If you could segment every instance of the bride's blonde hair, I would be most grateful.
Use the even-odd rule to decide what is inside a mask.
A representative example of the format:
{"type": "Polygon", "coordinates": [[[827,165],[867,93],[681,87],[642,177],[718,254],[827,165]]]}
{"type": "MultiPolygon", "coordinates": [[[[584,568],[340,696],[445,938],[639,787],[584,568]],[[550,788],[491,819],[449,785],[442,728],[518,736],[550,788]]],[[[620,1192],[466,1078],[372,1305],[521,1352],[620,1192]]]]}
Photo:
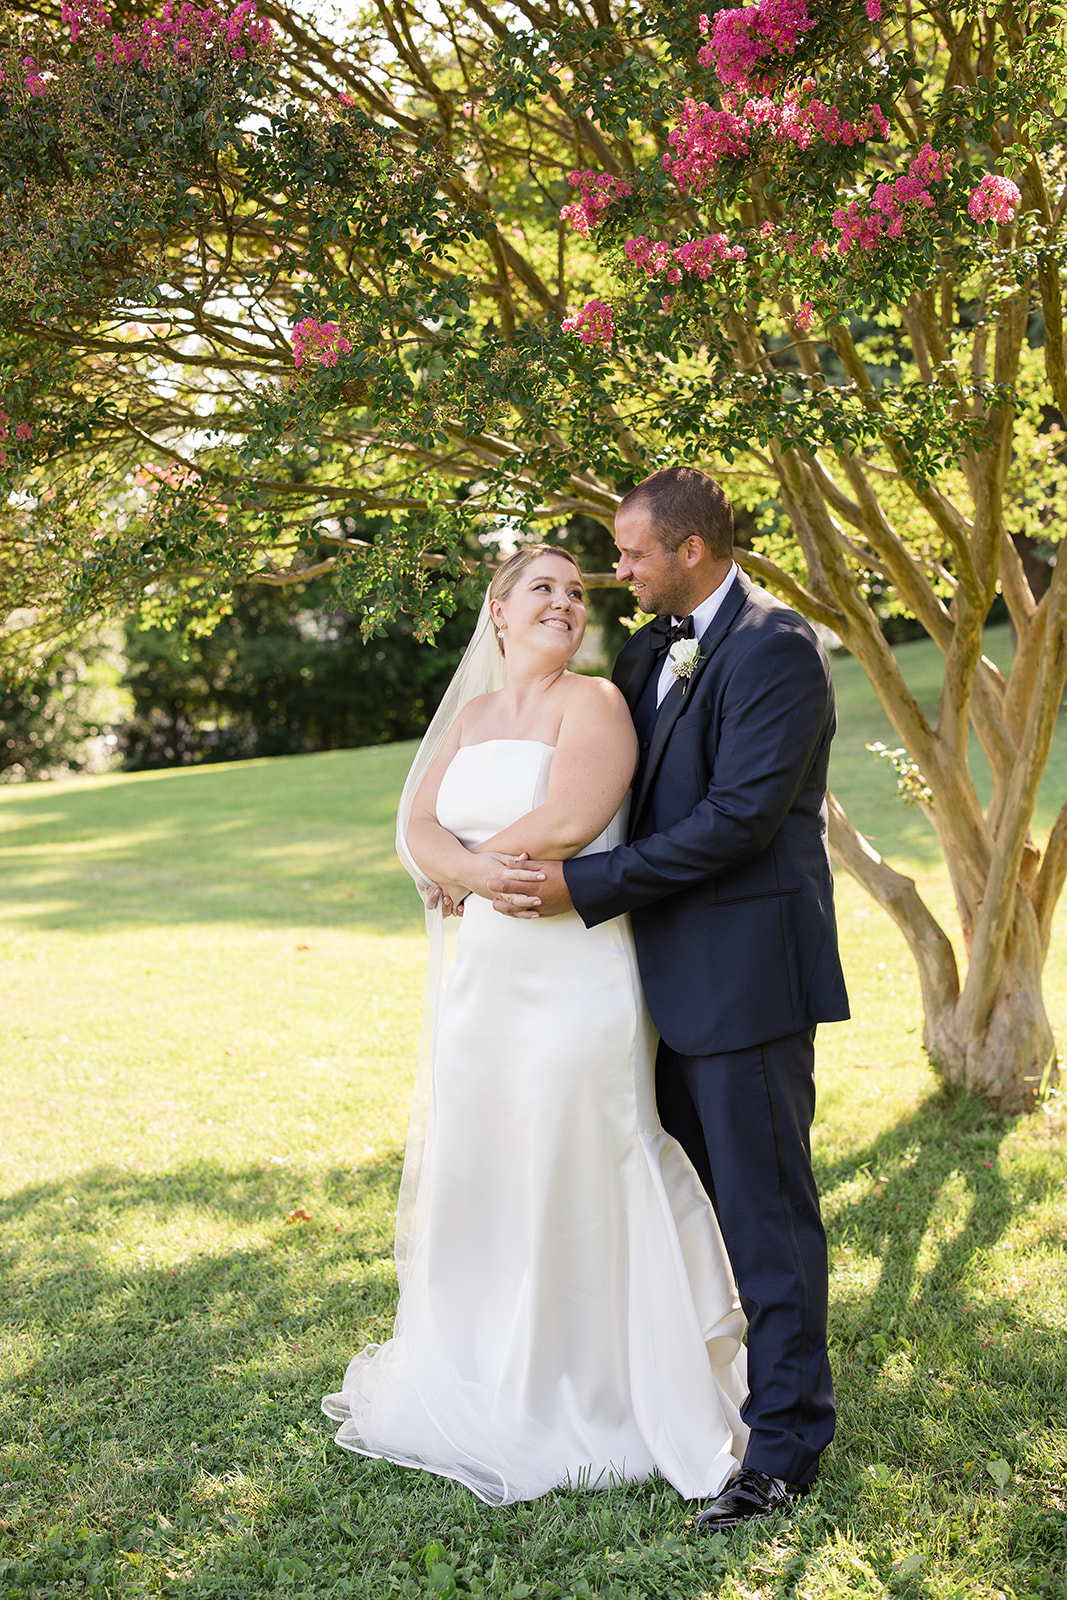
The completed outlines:
{"type": "MultiPolygon", "coordinates": [[[[581,569],[576,559],[567,551],[559,546],[543,544],[521,547],[505,560],[495,572],[489,587],[488,601],[504,602],[516,585],[523,571],[535,560],[544,555],[556,556],[568,561],[582,579],[581,569]]],[[[498,632],[497,637],[498,648],[503,655],[503,642],[498,632]]]]}

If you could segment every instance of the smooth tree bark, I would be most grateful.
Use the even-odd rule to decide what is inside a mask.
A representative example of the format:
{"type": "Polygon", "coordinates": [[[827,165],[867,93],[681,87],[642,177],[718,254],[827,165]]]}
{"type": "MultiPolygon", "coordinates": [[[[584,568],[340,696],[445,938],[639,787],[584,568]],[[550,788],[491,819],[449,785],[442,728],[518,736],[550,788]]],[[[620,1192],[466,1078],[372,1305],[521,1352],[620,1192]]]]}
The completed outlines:
{"type": "Polygon", "coordinates": [[[1040,845],[1031,828],[1067,676],[1066,562],[1053,563],[1064,509],[1067,394],[1063,328],[1065,51],[1062,18],[1054,5],[944,6],[764,0],[744,10],[520,0],[506,11],[478,0],[381,0],[356,24],[310,4],[183,7],[12,3],[6,12],[0,107],[5,172],[0,207],[0,462],[12,494],[0,515],[0,607],[12,662],[104,607],[137,605],[150,617],[208,626],[237,582],[292,583],[329,571],[342,601],[363,605],[368,633],[406,607],[430,638],[466,569],[470,538],[557,531],[581,513],[608,529],[621,492],[657,466],[683,459],[720,475],[744,517],[744,569],[843,642],[867,674],[896,733],[899,787],[936,829],[954,890],[960,938],[941,925],[910,880],[880,858],[830,798],[831,850],[902,929],[921,976],[925,1046],[944,1080],[1026,1108],[1055,1067],[1040,979],[1067,868],[1067,805],[1040,845]],[[887,613],[915,617],[945,657],[940,703],[933,715],[916,703],[884,634],[887,613]],[[1002,595],[1017,644],[1007,676],[982,653],[986,617],[1002,595]],[[985,805],[970,770],[972,739],[993,772],[985,805]],[[387,537],[360,537],[368,515],[390,519],[387,537]]]}

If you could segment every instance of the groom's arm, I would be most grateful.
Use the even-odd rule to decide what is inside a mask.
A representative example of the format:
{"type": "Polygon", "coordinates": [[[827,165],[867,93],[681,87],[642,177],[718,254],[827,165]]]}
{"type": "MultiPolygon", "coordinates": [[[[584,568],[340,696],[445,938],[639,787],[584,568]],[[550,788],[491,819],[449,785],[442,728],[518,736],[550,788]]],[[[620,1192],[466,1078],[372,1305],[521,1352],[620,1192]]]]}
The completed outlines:
{"type": "Polygon", "coordinates": [[[689,815],[664,831],[604,853],[574,858],[561,869],[571,901],[589,927],[736,868],[766,848],[791,809],[825,733],[833,697],[822,655],[810,639],[798,632],[774,633],[745,654],[727,687],[714,762],[714,776],[706,795],[689,815]]]}

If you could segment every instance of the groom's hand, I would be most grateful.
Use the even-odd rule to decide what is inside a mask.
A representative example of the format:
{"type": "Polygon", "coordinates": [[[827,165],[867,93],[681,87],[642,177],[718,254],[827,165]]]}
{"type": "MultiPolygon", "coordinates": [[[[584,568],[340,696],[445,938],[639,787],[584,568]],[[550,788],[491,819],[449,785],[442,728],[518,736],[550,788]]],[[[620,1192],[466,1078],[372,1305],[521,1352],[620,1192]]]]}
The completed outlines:
{"type": "Polygon", "coordinates": [[[524,861],[527,868],[544,874],[544,882],[537,885],[535,894],[529,893],[529,884],[502,878],[488,881],[487,888],[494,892],[493,907],[502,914],[528,918],[558,915],[572,910],[573,906],[563,873],[561,861],[524,861]]]}

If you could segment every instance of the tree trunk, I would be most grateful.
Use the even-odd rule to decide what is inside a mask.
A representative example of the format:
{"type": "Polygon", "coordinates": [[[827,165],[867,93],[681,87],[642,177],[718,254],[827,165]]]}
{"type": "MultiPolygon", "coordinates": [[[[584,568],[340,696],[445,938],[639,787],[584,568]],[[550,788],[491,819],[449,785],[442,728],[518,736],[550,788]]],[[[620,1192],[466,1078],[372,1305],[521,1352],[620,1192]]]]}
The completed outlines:
{"type": "Polygon", "coordinates": [[[1033,961],[1028,940],[1009,939],[993,1004],[982,1030],[968,1033],[963,1031],[958,1007],[949,1006],[937,1012],[926,1011],[924,1045],[937,1073],[946,1084],[979,1093],[1010,1113],[1032,1111],[1040,1090],[1056,1081],[1054,1037],[1042,998],[1040,966],[1033,961]]]}
{"type": "Polygon", "coordinates": [[[829,839],[832,855],[893,919],[907,941],[917,967],[922,990],[924,1017],[923,1043],[934,1070],[945,1085],[981,1094],[1010,1113],[1032,1110],[1041,1088],[1055,1085],[1060,1076],[1054,1062],[1055,1042],[1042,995],[1041,977],[1046,947],[1039,920],[1024,889],[1017,887],[1015,913],[998,969],[991,1006],[979,1026],[963,997],[952,942],[920,898],[913,881],[890,867],[858,832],[831,793],[828,797],[829,839]]]}

